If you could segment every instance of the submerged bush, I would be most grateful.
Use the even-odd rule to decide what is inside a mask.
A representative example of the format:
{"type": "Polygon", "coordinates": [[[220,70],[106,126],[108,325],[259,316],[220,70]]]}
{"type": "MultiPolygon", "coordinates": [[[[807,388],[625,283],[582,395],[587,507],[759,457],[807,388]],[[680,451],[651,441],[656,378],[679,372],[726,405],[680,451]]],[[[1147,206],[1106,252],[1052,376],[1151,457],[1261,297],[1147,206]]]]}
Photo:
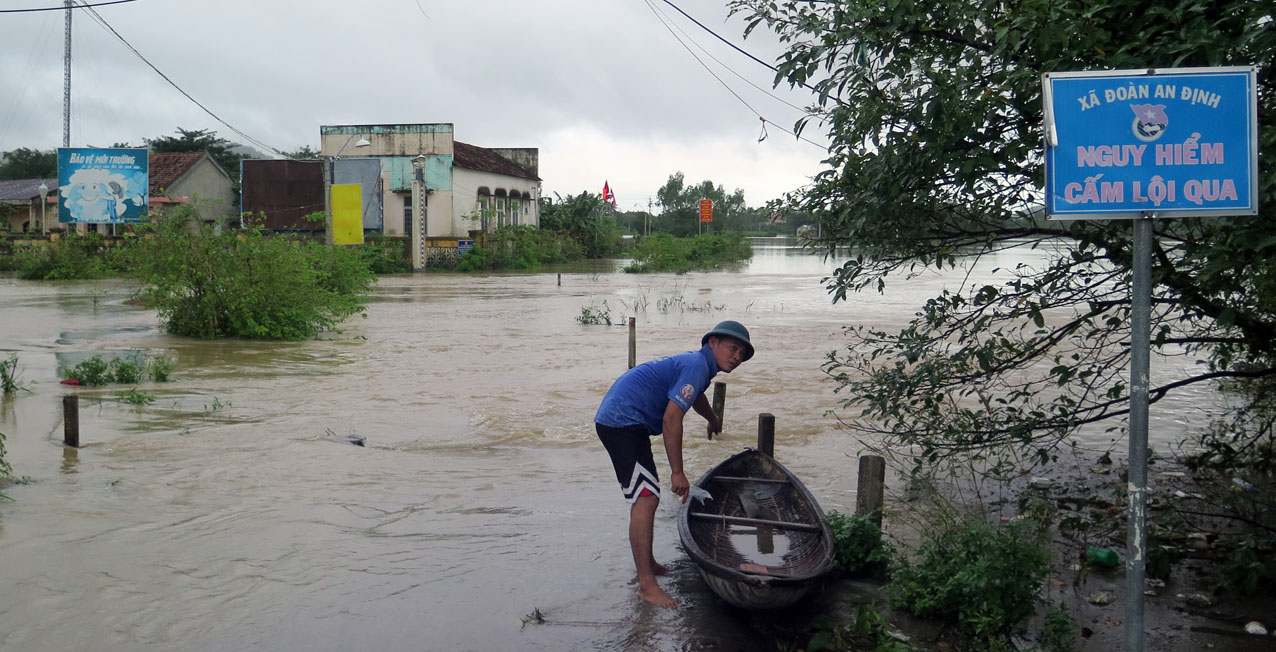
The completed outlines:
{"type": "Polygon", "coordinates": [[[173,365],[163,356],[151,358],[139,350],[134,350],[126,355],[112,358],[108,361],[100,355],[95,355],[78,363],[73,367],[62,374],[64,378],[77,380],[81,385],[93,387],[112,383],[125,384],[137,384],[149,378],[157,382],[167,382],[173,365]]]}
{"type": "Polygon", "coordinates": [[[265,234],[253,228],[217,235],[210,227],[193,220],[192,210],[180,211],[158,224],[137,246],[136,258],[144,286],[143,294],[149,305],[156,307],[168,333],[207,339],[226,337],[295,340],[306,339],[335,328],[349,316],[365,311],[362,302],[375,278],[358,249],[330,246],[265,234]]]}
{"type": "Polygon", "coordinates": [[[457,267],[458,271],[486,271],[507,269],[520,270],[534,270],[542,264],[562,263],[584,258],[584,251],[580,243],[563,233],[542,230],[529,226],[522,225],[504,227],[487,235],[459,260],[457,267]]]}
{"type": "Polygon", "coordinates": [[[104,244],[104,237],[96,233],[81,235],[70,233],[52,242],[24,247],[17,253],[18,277],[24,280],[80,280],[105,278],[116,274],[120,266],[118,254],[104,244]]]}
{"type": "Polygon", "coordinates": [[[834,537],[834,558],[839,568],[846,573],[853,574],[867,573],[876,575],[885,571],[890,559],[891,551],[890,547],[882,541],[882,532],[876,521],[865,515],[845,515],[835,511],[831,511],[826,515],[834,537]]]}
{"type": "Polygon", "coordinates": [[[702,235],[690,238],[677,238],[669,234],[661,233],[643,238],[636,246],[633,254],[634,262],[624,268],[624,272],[637,273],[660,272],[684,273],[691,271],[709,271],[752,258],[752,247],[744,237],[736,232],[722,235],[702,235]]]}
{"type": "Polygon", "coordinates": [[[996,647],[1014,625],[1035,613],[1038,600],[1037,593],[1049,570],[1049,553],[1030,536],[1024,523],[1015,523],[1002,529],[979,523],[950,527],[927,535],[918,552],[916,563],[901,561],[892,570],[891,589],[897,604],[915,615],[937,619],[956,626],[959,632],[970,639],[996,647]]]}

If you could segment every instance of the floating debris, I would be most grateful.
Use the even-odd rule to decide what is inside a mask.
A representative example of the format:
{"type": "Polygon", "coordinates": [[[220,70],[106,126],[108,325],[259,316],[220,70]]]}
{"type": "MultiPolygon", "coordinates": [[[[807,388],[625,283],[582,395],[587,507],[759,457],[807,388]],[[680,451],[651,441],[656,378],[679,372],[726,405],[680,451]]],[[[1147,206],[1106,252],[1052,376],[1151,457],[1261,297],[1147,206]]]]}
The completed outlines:
{"type": "Polygon", "coordinates": [[[540,625],[546,622],[543,614],[538,608],[534,608],[533,611],[521,618],[521,628],[529,624],[540,625]]]}
{"type": "Polygon", "coordinates": [[[1263,636],[1268,635],[1268,630],[1263,625],[1263,624],[1257,621],[1252,621],[1245,625],[1245,631],[1249,634],[1263,636]]]}
{"type": "Polygon", "coordinates": [[[1102,591],[1090,595],[1086,597],[1087,602],[1099,606],[1104,606],[1110,604],[1116,600],[1116,596],[1112,593],[1107,591],[1102,591]]]}
{"type": "Polygon", "coordinates": [[[704,503],[713,501],[713,498],[709,491],[697,486],[692,486],[690,489],[690,498],[694,501],[704,503]]]}
{"type": "Polygon", "coordinates": [[[366,447],[366,437],[363,436],[356,433],[338,435],[330,429],[326,429],[326,433],[328,437],[336,441],[339,441],[362,447],[366,447]]]}
{"type": "Polygon", "coordinates": [[[1196,607],[1209,607],[1213,605],[1215,601],[1209,596],[1202,593],[1193,593],[1188,595],[1180,594],[1177,597],[1187,603],[1188,605],[1196,607]]]}

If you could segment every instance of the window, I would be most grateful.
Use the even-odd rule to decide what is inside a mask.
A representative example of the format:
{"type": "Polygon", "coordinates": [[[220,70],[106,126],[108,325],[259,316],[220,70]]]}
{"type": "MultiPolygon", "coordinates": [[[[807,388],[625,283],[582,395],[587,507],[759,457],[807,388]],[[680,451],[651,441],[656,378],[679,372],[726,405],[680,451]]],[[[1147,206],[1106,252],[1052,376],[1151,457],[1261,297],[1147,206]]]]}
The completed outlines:
{"type": "Polygon", "coordinates": [[[520,200],[512,197],[509,201],[509,223],[515,226],[519,224],[520,200]]]}
{"type": "Polygon", "coordinates": [[[405,236],[411,236],[412,232],[412,196],[410,193],[403,196],[403,232],[405,236]]]}
{"type": "MultiPolygon", "coordinates": [[[[412,228],[413,220],[413,207],[412,194],[408,193],[403,196],[403,211],[404,227],[403,232],[405,236],[411,236],[413,232],[412,228]]],[[[428,195],[423,193],[422,197],[423,199],[423,222],[428,214],[428,195]]]]}
{"type": "Polygon", "coordinates": [[[506,198],[502,197],[496,197],[496,212],[498,219],[498,228],[506,225],[506,198]]]}

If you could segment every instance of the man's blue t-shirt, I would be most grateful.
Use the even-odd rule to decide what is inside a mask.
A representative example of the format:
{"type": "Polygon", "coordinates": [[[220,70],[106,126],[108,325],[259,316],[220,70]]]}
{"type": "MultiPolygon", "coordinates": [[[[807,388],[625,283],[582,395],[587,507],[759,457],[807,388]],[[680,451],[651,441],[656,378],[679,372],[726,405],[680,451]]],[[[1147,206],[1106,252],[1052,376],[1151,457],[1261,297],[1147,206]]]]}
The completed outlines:
{"type": "Polygon", "coordinates": [[[595,416],[595,421],[603,425],[618,428],[636,425],[644,425],[652,436],[663,433],[663,416],[669,401],[675,402],[685,413],[708,387],[718,370],[711,347],[707,344],[698,351],[690,351],[649,361],[628,370],[615,381],[604,398],[595,416]]]}

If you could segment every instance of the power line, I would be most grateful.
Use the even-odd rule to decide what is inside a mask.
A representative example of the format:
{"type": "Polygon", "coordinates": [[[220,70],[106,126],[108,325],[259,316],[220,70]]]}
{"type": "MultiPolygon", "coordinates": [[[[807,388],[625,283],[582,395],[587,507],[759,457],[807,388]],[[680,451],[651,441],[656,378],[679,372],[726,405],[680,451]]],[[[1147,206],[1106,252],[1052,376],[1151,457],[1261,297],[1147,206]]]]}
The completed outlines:
{"type": "MultiPolygon", "coordinates": [[[[26,9],[8,9],[0,10],[0,13],[22,13],[52,11],[61,11],[66,9],[65,5],[55,7],[32,8],[26,9]]],[[[111,0],[113,1],[102,2],[91,4],[79,4],[77,8],[88,8],[134,2],[138,0],[111,0]]]]}
{"type": "Polygon", "coordinates": [[[179,86],[148,60],[94,10],[88,5],[80,3],[79,7],[88,8],[91,15],[97,22],[107,29],[131,51],[158,75],[184,96],[210,116],[255,146],[268,150],[281,157],[287,158],[286,154],[252,137],[230,124],[214,113],[179,86]]]}
{"type": "Polygon", "coordinates": [[[759,141],[766,139],[766,125],[770,124],[781,131],[822,149],[828,150],[827,145],[813,141],[782,126],[768,119],[755,109],[733,89],[718,75],[683,41],[660,13],[654,4],[654,0],[643,0],[657,17],[657,18],[693,58],[730,93],[759,118],[763,125],[759,141]]]}
{"type": "MultiPolygon", "coordinates": [[[[779,70],[775,66],[764,61],[744,50],[706,26],[683,10],[674,4],[669,0],[662,0],[694,23],[721,41],[747,57],[777,73],[781,74],[779,70]]],[[[819,92],[817,89],[805,83],[798,82],[800,85],[813,91],[819,92]]]]}

